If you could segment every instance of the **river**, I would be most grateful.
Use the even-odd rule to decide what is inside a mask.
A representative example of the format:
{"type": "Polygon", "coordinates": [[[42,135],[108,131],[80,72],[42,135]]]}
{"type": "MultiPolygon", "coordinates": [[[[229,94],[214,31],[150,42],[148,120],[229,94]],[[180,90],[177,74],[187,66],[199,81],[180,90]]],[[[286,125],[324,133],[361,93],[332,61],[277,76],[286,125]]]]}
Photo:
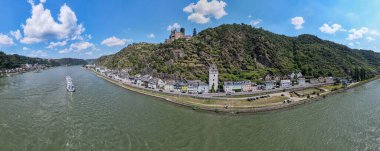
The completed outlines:
{"type": "Polygon", "coordinates": [[[166,103],[157,98],[143,95],[118,87],[77,66],[73,67],[59,67],[46,70],[41,73],[27,73],[10,77],[0,78],[0,151],[8,151],[39,150],[43,151],[86,150],[134,150],[193,150],[217,151],[228,150],[317,150],[380,150],[380,81],[378,80],[333,96],[321,101],[289,109],[249,115],[223,115],[200,112],[166,103]],[[65,89],[65,77],[68,73],[72,77],[78,91],[71,95],[65,89]]]}

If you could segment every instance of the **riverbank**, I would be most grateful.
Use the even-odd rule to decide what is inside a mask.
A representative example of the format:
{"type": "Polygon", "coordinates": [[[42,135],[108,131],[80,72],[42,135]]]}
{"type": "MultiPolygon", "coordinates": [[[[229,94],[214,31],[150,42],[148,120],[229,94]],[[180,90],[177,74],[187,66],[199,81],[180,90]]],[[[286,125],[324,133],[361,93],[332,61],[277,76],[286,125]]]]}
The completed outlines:
{"type": "Polygon", "coordinates": [[[270,97],[266,98],[262,98],[258,100],[252,101],[248,101],[248,97],[224,98],[218,97],[210,98],[193,96],[189,96],[178,94],[170,94],[159,92],[130,85],[125,84],[121,82],[107,77],[92,70],[89,71],[94,72],[97,76],[126,89],[139,93],[159,98],[166,102],[172,103],[178,106],[186,107],[195,110],[211,112],[220,113],[233,113],[237,114],[242,113],[253,113],[264,112],[288,108],[316,101],[318,101],[327,97],[364,84],[377,79],[380,77],[376,77],[369,80],[359,82],[353,84],[346,88],[339,88],[336,90],[330,90],[322,88],[321,93],[317,93],[309,95],[306,97],[300,97],[294,96],[289,92],[279,92],[268,94],[270,97]],[[284,103],[285,100],[293,100],[289,103],[284,103]]]}

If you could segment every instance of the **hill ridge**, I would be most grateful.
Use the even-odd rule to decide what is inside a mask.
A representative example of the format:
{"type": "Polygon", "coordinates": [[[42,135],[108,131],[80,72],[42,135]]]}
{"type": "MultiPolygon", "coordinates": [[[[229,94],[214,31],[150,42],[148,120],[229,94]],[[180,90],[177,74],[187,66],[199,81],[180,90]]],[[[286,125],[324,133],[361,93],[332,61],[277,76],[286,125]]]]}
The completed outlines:
{"type": "Polygon", "coordinates": [[[217,27],[205,29],[194,37],[188,40],[184,39],[179,39],[169,43],[154,44],[144,43],[139,43],[131,44],[115,54],[98,58],[95,63],[111,68],[130,68],[132,74],[142,73],[143,74],[151,74],[160,78],[189,79],[200,79],[206,81],[208,73],[207,67],[214,62],[218,67],[221,81],[234,80],[248,80],[259,81],[265,74],[288,74],[295,71],[302,71],[303,75],[316,76],[349,76],[355,68],[361,68],[372,74],[377,74],[380,70],[380,54],[372,51],[352,49],[346,46],[329,41],[321,39],[316,36],[308,34],[303,34],[293,37],[273,33],[260,28],[255,28],[249,25],[243,24],[225,24],[217,27]]]}

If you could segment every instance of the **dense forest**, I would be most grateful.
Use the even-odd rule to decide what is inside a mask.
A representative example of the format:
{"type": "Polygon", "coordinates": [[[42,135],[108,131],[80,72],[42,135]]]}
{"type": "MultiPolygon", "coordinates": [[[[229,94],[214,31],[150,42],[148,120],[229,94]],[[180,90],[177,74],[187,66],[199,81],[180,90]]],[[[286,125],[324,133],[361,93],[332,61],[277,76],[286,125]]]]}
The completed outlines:
{"type": "Polygon", "coordinates": [[[104,56],[97,59],[96,63],[113,69],[132,68],[132,74],[140,73],[145,74],[150,74],[162,78],[187,79],[200,79],[206,81],[208,74],[208,68],[211,64],[215,63],[219,69],[221,81],[232,80],[248,80],[259,81],[265,74],[281,75],[288,74],[292,72],[301,71],[304,75],[311,76],[350,76],[354,74],[354,70],[364,70],[367,75],[377,74],[380,70],[380,54],[372,51],[352,49],[346,46],[329,41],[323,40],[315,36],[306,34],[295,37],[291,37],[280,35],[258,28],[243,24],[230,24],[204,30],[189,40],[183,39],[179,39],[169,43],[156,44],[142,43],[131,44],[114,55],[104,56]]]}
{"type": "Polygon", "coordinates": [[[2,68],[8,69],[20,67],[23,64],[27,64],[25,63],[32,64],[44,64],[50,66],[70,65],[80,65],[88,63],[85,60],[81,59],[64,58],[62,59],[49,59],[33,58],[19,55],[15,54],[11,55],[8,55],[3,52],[0,51],[0,69],[4,69],[2,68]]]}

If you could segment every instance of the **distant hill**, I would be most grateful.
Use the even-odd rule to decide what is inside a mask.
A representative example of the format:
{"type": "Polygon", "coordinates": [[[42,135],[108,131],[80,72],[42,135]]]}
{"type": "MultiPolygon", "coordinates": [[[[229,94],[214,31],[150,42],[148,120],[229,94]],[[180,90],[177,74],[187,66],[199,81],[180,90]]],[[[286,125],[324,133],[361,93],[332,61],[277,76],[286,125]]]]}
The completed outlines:
{"type": "Polygon", "coordinates": [[[96,63],[111,68],[131,68],[133,73],[148,73],[161,78],[179,78],[207,80],[208,72],[208,66],[214,62],[218,67],[221,81],[230,80],[241,80],[245,79],[257,81],[266,74],[287,74],[297,71],[301,71],[304,75],[315,76],[349,76],[355,68],[361,68],[365,70],[370,74],[378,74],[380,70],[380,54],[372,51],[352,49],[346,46],[329,41],[324,40],[312,35],[300,35],[296,37],[291,37],[280,35],[258,28],[254,28],[249,25],[241,24],[230,24],[204,30],[190,40],[180,39],[171,43],[159,44],[138,43],[130,45],[113,55],[105,56],[98,58],[96,63]]]}
{"type": "Polygon", "coordinates": [[[70,66],[77,65],[82,65],[87,64],[87,61],[83,60],[83,59],[67,58],[62,58],[60,59],[53,59],[53,60],[61,65],[66,65],[70,66]]]}
{"type": "Polygon", "coordinates": [[[19,67],[23,64],[27,64],[25,63],[32,64],[37,64],[35,63],[41,64],[45,64],[51,66],[70,65],[80,65],[88,63],[85,60],[81,59],[64,58],[62,59],[45,59],[28,57],[15,54],[13,55],[8,55],[3,52],[0,51],[0,69],[4,68],[8,69],[11,68],[15,68],[19,67]]]}
{"type": "Polygon", "coordinates": [[[94,64],[96,61],[96,59],[86,59],[85,62],[86,60],[87,64],[94,64]]]}

